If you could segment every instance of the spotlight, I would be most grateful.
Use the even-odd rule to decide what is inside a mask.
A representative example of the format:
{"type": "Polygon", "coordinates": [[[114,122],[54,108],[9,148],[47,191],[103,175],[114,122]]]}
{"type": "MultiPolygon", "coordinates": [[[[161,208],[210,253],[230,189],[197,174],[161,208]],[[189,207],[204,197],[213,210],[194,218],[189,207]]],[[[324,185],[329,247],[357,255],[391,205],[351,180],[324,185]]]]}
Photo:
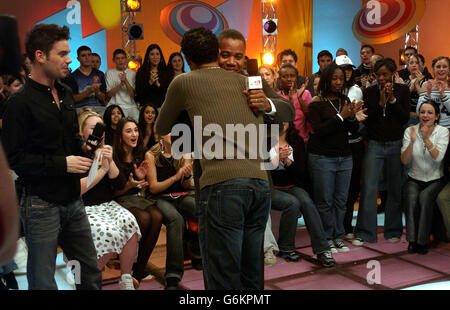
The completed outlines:
{"type": "Polygon", "coordinates": [[[267,52],[263,54],[262,59],[262,63],[265,64],[269,65],[273,65],[274,63],[275,58],[273,53],[271,52],[267,52]]]}
{"type": "Polygon", "coordinates": [[[399,52],[399,65],[404,65],[406,64],[405,61],[404,49],[400,49],[399,52]]]}
{"type": "Polygon", "coordinates": [[[141,61],[140,60],[136,58],[133,58],[129,60],[128,64],[128,68],[136,72],[137,72],[141,65],[141,61]]]}
{"type": "Polygon", "coordinates": [[[126,11],[129,12],[140,12],[141,10],[141,0],[127,0],[126,3],[126,11]]]}
{"type": "Polygon", "coordinates": [[[127,34],[129,39],[132,40],[141,40],[144,38],[143,35],[143,25],[141,24],[137,24],[133,23],[128,26],[127,34]]]}
{"type": "Polygon", "coordinates": [[[278,33],[278,20],[276,19],[263,19],[263,35],[277,35],[278,33]]]}

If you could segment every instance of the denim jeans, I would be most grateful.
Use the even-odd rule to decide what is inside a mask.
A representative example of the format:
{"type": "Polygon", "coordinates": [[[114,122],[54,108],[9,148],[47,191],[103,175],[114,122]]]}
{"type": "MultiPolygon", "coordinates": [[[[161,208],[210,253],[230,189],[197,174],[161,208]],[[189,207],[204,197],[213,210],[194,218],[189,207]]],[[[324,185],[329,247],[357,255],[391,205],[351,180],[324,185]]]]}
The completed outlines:
{"type": "Polygon", "coordinates": [[[313,181],[314,198],[321,218],[326,238],[330,240],[342,239],[344,234],[344,220],[346,212],[346,205],[350,183],[352,170],[352,156],[338,157],[329,157],[310,153],[308,156],[310,168],[311,177],[313,181]]]}
{"type": "Polygon", "coordinates": [[[387,188],[387,198],[385,212],[384,237],[387,239],[395,237],[401,237],[402,233],[402,212],[401,203],[402,177],[402,165],[400,157],[401,153],[402,140],[383,142],[373,140],[369,140],[367,146],[364,161],[364,168],[362,189],[355,232],[355,237],[360,238],[370,243],[377,243],[377,193],[379,177],[383,167],[386,173],[385,177],[387,188]]]}
{"type": "Polygon", "coordinates": [[[450,240],[450,183],[447,183],[447,184],[439,194],[437,198],[436,203],[437,203],[442,215],[444,224],[446,228],[447,236],[450,240]]]}
{"type": "Polygon", "coordinates": [[[82,200],[78,199],[66,205],[60,205],[44,201],[37,196],[29,195],[23,192],[20,205],[20,214],[24,227],[25,239],[28,249],[27,273],[28,285],[28,290],[57,290],[57,285],[54,278],[58,243],[69,261],[74,260],[80,262],[80,284],[76,284],[76,289],[84,289],[97,290],[101,289],[102,279],[101,271],[97,268],[96,250],[92,239],[91,230],[82,200]]]}
{"type": "Polygon", "coordinates": [[[270,209],[270,190],[268,182],[258,179],[238,178],[205,187],[201,190],[198,210],[199,230],[199,240],[207,289],[212,290],[224,290],[261,289],[262,269],[262,258],[261,251],[263,243],[264,233],[270,209]]]}
{"type": "Polygon", "coordinates": [[[191,218],[196,216],[195,199],[193,196],[187,195],[175,199],[169,198],[158,198],[156,203],[157,207],[163,216],[163,223],[167,229],[167,242],[166,269],[165,278],[173,277],[181,280],[184,272],[183,236],[185,227],[185,218],[191,218]]]}
{"type": "Polygon", "coordinates": [[[441,190],[444,188],[445,184],[443,179],[436,180],[428,182],[423,182],[409,178],[403,189],[403,200],[406,222],[406,238],[408,242],[416,242],[421,245],[428,245],[429,243],[433,219],[434,208],[436,203],[436,199],[441,190]]]}
{"type": "Polygon", "coordinates": [[[279,233],[278,244],[280,251],[291,252],[295,250],[295,237],[298,219],[299,215],[303,214],[307,229],[310,235],[312,248],[315,254],[324,252],[330,249],[326,238],[321,219],[316,207],[306,191],[299,187],[295,187],[283,189],[275,189],[273,194],[271,208],[282,211],[279,228],[279,233]]]}

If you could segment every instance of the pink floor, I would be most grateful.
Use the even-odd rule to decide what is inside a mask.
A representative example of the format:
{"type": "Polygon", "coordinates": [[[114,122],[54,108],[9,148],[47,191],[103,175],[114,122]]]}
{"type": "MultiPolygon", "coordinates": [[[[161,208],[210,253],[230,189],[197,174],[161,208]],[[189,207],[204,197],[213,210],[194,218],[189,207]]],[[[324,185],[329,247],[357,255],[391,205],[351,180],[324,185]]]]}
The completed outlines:
{"type": "MultiPolygon", "coordinates": [[[[272,266],[265,266],[265,290],[357,290],[400,289],[430,283],[450,281],[450,252],[449,247],[432,248],[427,255],[409,254],[407,250],[407,243],[403,236],[401,243],[391,244],[385,240],[382,233],[378,234],[378,244],[365,244],[361,247],[356,247],[347,242],[351,252],[334,254],[334,257],[338,264],[332,268],[324,268],[318,264],[310,246],[308,232],[304,229],[297,230],[296,241],[297,251],[302,254],[302,259],[296,263],[289,263],[281,259],[277,259],[277,263],[272,266]],[[380,284],[369,284],[366,277],[372,270],[368,263],[373,260],[379,262],[380,270],[380,284]]],[[[180,285],[180,289],[193,290],[204,290],[202,272],[193,269],[187,264],[185,273],[180,285]]],[[[141,285],[140,290],[163,290],[164,286],[157,280],[141,285]]],[[[103,286],[105,290],[113,290],[118,289],[118,283],[103,286]]]]}

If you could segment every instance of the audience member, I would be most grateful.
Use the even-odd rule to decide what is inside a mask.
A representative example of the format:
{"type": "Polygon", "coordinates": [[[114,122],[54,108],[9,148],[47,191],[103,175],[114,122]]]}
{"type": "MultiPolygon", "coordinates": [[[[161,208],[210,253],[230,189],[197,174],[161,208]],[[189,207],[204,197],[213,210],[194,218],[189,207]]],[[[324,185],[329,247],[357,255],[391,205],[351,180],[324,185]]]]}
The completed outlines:
{"type": "MultiPolygon", "coordinates": [[[[320,216],[316,207],[307,192],[302,188],[304,177],[306,170],[306,159],[305,144],[298,132],[293,123],[289,123],[285,122],[282,134],[280,135],[278,144],[271,148],[270,153],[270,160],[274,162],[275,170],[271,170],[274,189],[272,200],[271,208],[282,211],[279,228],[279,236],[278,241],[279,251],[277,256],[289,261],[296,262],[301,258],[295,250],[295,237],[298,221],[298,217],[302,214],[311,238],[311,243],[314,254],[317,254],[317,258],[322,265],[326,267],[333,267],[336,263],[332,256],[330,246],[327,240],[320,216]]],[[[291,66],[288,64],[282,67],[291,66]]]]}
{"type": "Polygon", "coordinates": [[[277,76],[274,67],[264,64],[262,64],[259,68],[259,72],[261,76],[267,83],[272,89],[277,90],[277,76]]]}
{"type": "Polygon", "coordinates": [[[184,65],[184,61],[182,55],[178,52],[173,52],[169,57],[169,59],[167,65],[168,79],[168,83],[169,83],[178,75],[185,72],[184,65]]]}
{"type": "Polygon", "coordinates": [[[100,70],[101,63],[101,59],[100,55],[96,53],[92,53],[91,55],[91,59],[92,67],[98,70],[100,70]]]}
{"type": "Polygon", "coordinates": [[[296,113],[295,117],[294,124],[300,135],[306,144],[307,140],[308,142],[310,129],[308,127],[307,120],[308,106],[311,101],[312,97],[310,93],[306,88],[308,82],[308,78],[300,89],[295,89],[298,72],[296,68],[290,64],[286,62],[281,68],[279,72],[280,87],[280,91],[277,93],[284,98],[289,100],[295,108],[296,113]]]}
{"type": "Polygon", "coordinates": [[[390,242],[394,243],[399,242],[402,234],[402,219],[401,198],[402,176],[402,164],[399,156],[402,143],[403,129],[409,118],[410,101],[409,90],[407,86],[403,84],[393,83],[393,76],[396,71],[396,64],[392,58],[384,58],[376,62],[374,69],[377,79],[377,84],[366,89],[363,94],[364,105],[367,109],[367,118],[364,123],[367,129],[368,139],[363,168],[364,173],[360,201],[353,245],[361,246],[364,242],[377,243],[377,210],[376,206],[379,177],[385,167],[385,176],[388,192],[385,213],[384,237],[390,242]]]}
{"type": "Polygon", "coordinates": [[[411,74],[408,67],[409,59],[410,56],[414,54],[418,54],[418,50],[415,47],[411,46],[407,46],[404,51],[404,56],[405,68],[402,69],[398,71],[398,73],[401,78],[406,81],[409,77],[411,74]]]}
{"type": "Polygon", "coordinates": [[[128,60],[125,51],[121,49],[116,49],[113,54],[113,60],[115,64],[115,68],[109,69],[106,73],[106,78],[107,94],[110,99],[108,105],[116,105],[120,106],[126,117],[130,117],[137,121],[139,116],[139,111],[134,101],[136,77],[136,72],[128,68],[127,67],[128,60]]]}
{"type": "Polygon", "coordinates": [[[446,180],[446,185],[442,191],[439,194],[436,201],[440,211],[441,212],[447,235],[447,241],[450,240],[450,147],[447,147],[446,154],[444,158],[444,163],[443,167],[446,180]]]}
{"type": "Polygon", "coordinates": [[[106,145],[113,145],[114,143],[114,137],[116,130],[118,124],[121,119],[125,117],[124,113],[122,109],[119,105],[116,105],[112,104],[114,105],[109,105],[106,109],[103,116],[105,127],[105,140],[104,140],[106,145]]]}
{"type": "Polygon", "coordinates": [[[162,215],[151,201],[145,198],[145,191],[148,185],[145,179],[148,167],[148,162],[143,160],[144,154],[143,150],[142,137],[139,131],[139,127],[134,119],[127,117],[119,121],[114,139],[114,161],[117,165],[119,169],[119,174],[117,183],[114,187],[115,193],[115,201],[117,202],[133,214],[138,222],[142,237],[139,243],[139,251],[136,263],[133,267],[133,276],[139,282],[148,280],[148,276],[145,272],[145,268],[158,239],[162,222],[162,215]]]}
{"type": "MultiPolygon", "coordinates": [[[[409,243],[408,252],[413,253],[426,254],[428,248],[435,204],[438,194],[445,187],[444,176],[444,164],[443,160],[449,143],[449,131],[447,128],[437,125],[439,117],[439,104],[432,101],[426,101],[421,106],[419,110],[419,124],[407,128],[404,134],[401,158],[403,164],[405,165],[411,162],[411,168],[408,174],[408,180],[403,189],[403,203],[405,212],[406,224],[406,238],[409,243]]],[[[413,58],[412,54],[409,61],[413,58]]]]}
{"type": "MultiPolygon", "coordinates": [[[[286,49],[279,53],[277,57],[277,63],[279,70],[280,70],[282,66],[286,63],[288,63],[297,68],[298,62],[297,64],[298,59],[297,55],[294,50],[290,49],[286,49]]],[[[297,83],[296,88],[301,88],[301,87],[305,82],[306,78],[302,76],[299,75],[297,78],[297,83]]],[[[277,79],[277,86],[278,90],[280,87],[279,82],[277,79]]]]}
{"type": "Polygon", "coordinates": [[[314,197],[332,253],[350,251],[343,241],[345,231],[343,226],[346,209],[346,205],[352,170],[352,157],[348,139],[348,132],[355,133],[358,129],[358,123],[354,115],[361,109],[362,102],[355,103],[350,101],[342,92],[345,80],[344,70],[333,62],[322,72],[319,84],[319,96],[314,97],[309,107],[308,118],[313,130],[308,143],[308,159],[313,187],[314,197]]]}
{"type": "Polygon", "coordinates": [[[69,30],[66,26],[60,27],[54,24],[37,24],[27,34],[25,42],[27,54],[33,63],[31,73],[22,90],[11,98],[4,116],[2,138],[10,166],[18,175],[23,188],[21,196],[21,214],[28,251],[27,276],[29,289],[58,289],[54,277],[58,243],[69,260],[76,260],[80,262],[81,282],[75,285],[77,289],[101,289],[102,274],[97,267],[96,252],[83,202],[80,197],[80,174],[88,172],[93,160],[79,155],[87,153],[88,148],[79,135],[76,113],[72,107],[74,103],[69,89],[56,80],[64,78],[69,72],[68,66],[71,62],[69,55],[69,30]]]}
{"type": "Polygon", "coordinates": [[[156,44],[152,44],[147,47],[143,65],[139,69],[136,76],[136,94],[137,100],[140,104],[142,106],[148,103],[151,103],[159,109],[164,101],[169,83],[167,70],[165,60],[161,48],[156,44]]]}
{"type": "Polygon", "coordinates": [[[371,45],[365,44],[361,46],[360,53],[361,63],[359,67],[355,70],[355,80],[357,84],[361,87],[365,88],[366,86],[364,82],[367,77],[367,80],[371,73],[371,69],[372,67],[371,62],[371,58],[374,53],[375,53],[375,50],[371,45]]]}
{"type": "Polygon", "coordinates": [[[77,89],[73,89],[75,103],[78,113],[82,107],[88,106],[98,113],[102,115],[104,110],[106,86],[104,73],[92,67],[91,54],[91,49],[86,46],[82,46],[77,49],[78,60],[80,64],[80,67],[74,71],[71,75],[77,83],[77,89]]]}
{"type": "Polygon", "coordinates": [[[139,118],[139,125],[140,131],[143,135],[143,144],[145,152],[149,150],[152,146],[158,143],[157,136],[155,130],[155,125],[158,114],[158,110],[155,105],[150,104],[146,104],[141,107],[139,118]]]}
{"type": "Polygon", "coordinates": [[[420,105],[424,102],[430,100],[437,102],[440,106],[440,114],[439,125],[450,129],[450,79],[448,79],[450,72],[450,59],[447,57],[441,56],[436,58],[432,61],[432,65],[434,74],[434,79],[426,81],[422,86],[416,112],[419,113],[420,105]]]}
{"type": "Polygon", "coordinates": [[[166,289],[171,290],[176,290],[183,276],[184,270],[183,236],[185,228],[185,223],[187,219],[196,219],[196,212],[195,199],[191,194],[189,190],[191,182],[192,172],[192,164],[189,159],[182,158],[176,161],[172,155],[172,146],[170,134],[161,137],[161,144],[156,144],[146,153],[145,158],[149,164],[147,179],[152,199],[156,199],[156,203],[157,207],[163,216],[163,223],[167,228],[166,238],[167,242],[166,270],[165,275],[166,285],[166,289]]]}
{"type": "Polygon", "coordinates": [[[314,75],[319,76],[320,76],[323,71],[328,65],[332,63],[333,59],[333,57],[331,53],[327,50],[323,50],[318,53],[317,58],[317,62],[319,66],[319,70],[311,76],[309,78],[309,82],[307,85],[307,90],[311,93],[313,93],[314,89],[314,84],[313,77],[314,75]]]}
{"type": "Polygon", "coordinates": [[[336,57],[344,55],[348,56],[348,52],[343,48],[338,48],[336,52],[335,58],[336,57]]]}
{"type": "MultiPolygon", "coordinates": [[[[127,210],[113,200],[112,184],[117,181],[119,171],[113,160],[112,146],[101,143],[102,149],[101,158],[100,162],[102,166],[98,169],[97,176],[100,180],[87,186],[87,176],[81,179],[81,191],[86,213],[88,217],[91,229],[92,237],[97,252],[98,266],[99,270],[102,270],[106,264],[112,257],[114,253],[119,254],[121,275],[119,283],[119,287],[123,290],[135,290],[133,280],[138,284],[136,280],[131,277],[133,262],[135,261],[138,251],[138,242],[141,236],[138,224],[134,216],[127,210]]],[[[79,116],[80,134],[86,142],[87,141],[97,123],[104,123],[99,115],[88,108],[83,108],[79,116]]]]}

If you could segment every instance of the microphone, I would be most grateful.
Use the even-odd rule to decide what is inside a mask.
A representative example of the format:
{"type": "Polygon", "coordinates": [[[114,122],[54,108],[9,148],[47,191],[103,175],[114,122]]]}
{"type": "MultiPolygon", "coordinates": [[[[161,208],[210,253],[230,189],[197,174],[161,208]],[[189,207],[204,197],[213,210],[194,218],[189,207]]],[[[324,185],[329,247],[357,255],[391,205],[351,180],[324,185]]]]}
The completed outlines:
{"type": "MultiPolygon", "coordinates": [[[[258,71],[258,64],[257,59],[248,59],[247,62],[247,70],[249,77],[248,75],[247,86],[248,90],[255,90],[262,89],[262,79],[258,71]]],[[[252,108],[252,109],[256,116],[258,115],[258,109],[256,108],[252,108]]]]}
{"type": "Polygon", "coordinates": [[[95,125],[95,127],[92,133],[93,134],[90,134],[86,142],[89,147],[90,145],[91,149],[91,150],[88,155],[92,158],[94,157],[94,154],[96,150],[99,146],[103,138],[103,135],[105,131],[105,126],[103,123],[99,122],[95,125]]]}

